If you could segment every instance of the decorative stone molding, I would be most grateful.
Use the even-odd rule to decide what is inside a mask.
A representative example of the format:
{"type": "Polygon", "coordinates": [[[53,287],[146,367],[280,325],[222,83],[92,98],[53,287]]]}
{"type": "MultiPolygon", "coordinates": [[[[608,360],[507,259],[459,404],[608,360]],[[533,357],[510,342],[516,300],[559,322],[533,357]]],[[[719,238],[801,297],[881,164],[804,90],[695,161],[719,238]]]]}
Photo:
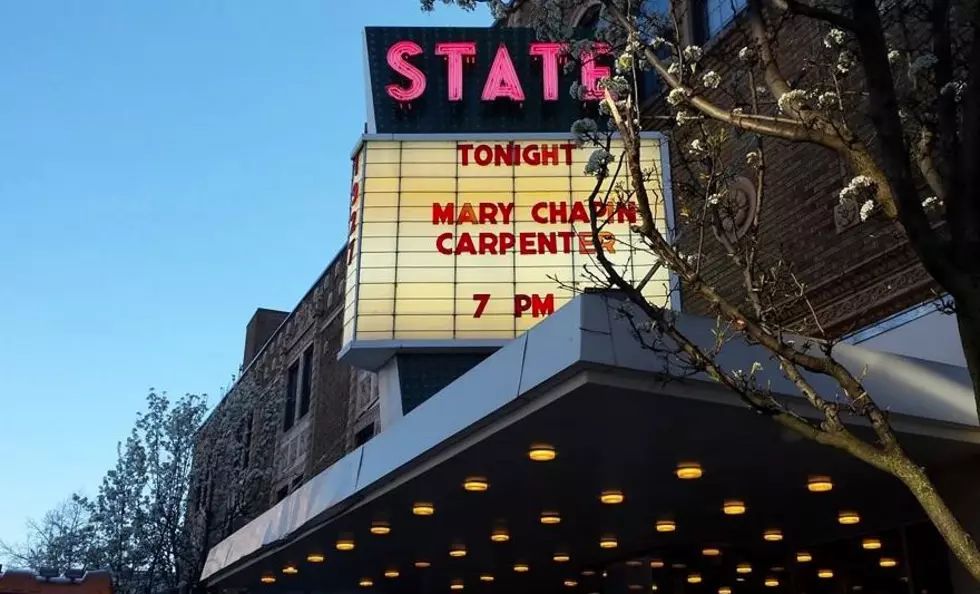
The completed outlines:
{"type": "Polygon", "coordinates": [[[835,227],[838,234],[843,232],[860,223],[860,207],[853,199],[846,199],[837,203],[834,207],[834,217],[835,227]]]}
{"type": "Polygon", "coordinates": [[[740,176],[732,180],[729,185],[729,200],[731,207],[722,209],[721,222],[722,226],[721,233],[716,226],[712,226],[712,230],[718,240],[724,243],[735,243],[747,233],[757,212],[758,204],[756,189],[752,181],[745,177],[740,176]]]}

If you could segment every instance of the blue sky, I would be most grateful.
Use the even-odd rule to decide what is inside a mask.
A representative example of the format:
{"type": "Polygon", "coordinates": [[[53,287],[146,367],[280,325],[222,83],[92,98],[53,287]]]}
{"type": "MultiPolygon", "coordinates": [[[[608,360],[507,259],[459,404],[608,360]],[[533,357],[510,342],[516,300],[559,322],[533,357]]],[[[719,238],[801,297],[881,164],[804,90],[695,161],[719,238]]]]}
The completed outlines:
{"type": "Polygon", "coordinates": [[[342,245],[349,180],[349,156],[365,117],[361,32],[365,25],[488,25],[489,15],[442,8],[431,14],[420,13],[417,0],[379,0],[347,3],[334,0],[9,0],[0,2],[0,296],[0,476],[17,488],[0,488],[0,540],[21,540],[26,517],[38,516],[77,489],[93,495],[104,472],[114,463],[116,442],[126,436],[150,386],[172,393],[206,392],[214,399],[241,363],[245,325],[257,306],[290,310],[342,245]]]}

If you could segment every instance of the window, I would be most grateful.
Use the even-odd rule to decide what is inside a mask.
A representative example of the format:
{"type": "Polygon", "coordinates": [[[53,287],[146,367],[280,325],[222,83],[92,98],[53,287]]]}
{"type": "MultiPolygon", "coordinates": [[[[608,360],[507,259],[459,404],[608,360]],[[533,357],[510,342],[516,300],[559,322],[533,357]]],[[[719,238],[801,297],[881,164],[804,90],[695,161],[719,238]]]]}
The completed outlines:
{"type": "Polygon", "coordinates": [[[746,5],[746,0],[704,0],[704,16],[705,40],[712,38],[725,28],[746,5]]]}
{"type": "Polygon", "coordinates": [[[241,448],[241,467],[246,469],[249,467],[252,436],[253,413],[250,413],[242,419],[239,429],[238,441],[241,448]]]}
{"type": "Polygon", "coordinates": [[[281,488],[277,491],[276,500],[277,503],[282,501],[288,496],[289,492],[289,486],[287,485],[281,488]]]}
{"type": "Polygon", "coordinates": [[[309,411],[311,398],[312,386],[313,345],[311,344],[304,352],[302,356],[302,376],[300,400],[298,418],[303,418],[309,411]]]}
{"type": "Polygon", "coordinates": [[[283,426],[283,432],[287,431],[293,426],[296,419],[296,408],[297,392],[299,376],[299,362],[294,362],[289,368],[287,374],[286,399],[283,426]]]}
{"type": "Polygon", "coordinates": [[[375,423],[371,423],[371,424],[363,428],[356,433],[354,447],[358,447],[363,445],[373,437],[375,433],[375,423]]]}

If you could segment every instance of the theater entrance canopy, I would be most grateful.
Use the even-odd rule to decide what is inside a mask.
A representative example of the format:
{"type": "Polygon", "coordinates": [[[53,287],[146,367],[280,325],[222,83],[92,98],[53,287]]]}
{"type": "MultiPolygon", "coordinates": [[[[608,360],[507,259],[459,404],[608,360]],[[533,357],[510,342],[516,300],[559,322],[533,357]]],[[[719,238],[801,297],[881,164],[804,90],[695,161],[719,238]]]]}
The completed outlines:
{"type": "MultiPolygon", "coordinates": [[[[415,592],[460,589],[491,592],[608,591],[612,588],[717,591],[840,591],[842,583],[875,591],[905,591],[910,557],[945,556],[943,547],[915,531],[923,513],[898,482],[842,454],[788,434],[704,378],[671,379],[662,359],[640,346],[614,295],[590,294],[576,298],[211,550],[203,578],[211,587],[288,590],[415,592]],[[814,477],[825,477],[822,485],[808,485],[814,477]]],[[[977,418],[965,370],[842,345],[837,354],[849,368],[866,370],[865,381],[893,421],[912,457],[930,468],[975,455],[980,448],[977,418]]],[[[754,361],[769,363],[765,353],[753,346],[732,344],[723,355],[726,366],[748,369],[754,361]]],[[[679,322],[690,336],[710,342],[711,320],[682,316],[679,322]]],[[[802,403],[770,364],[760,373],[791,403],[802,403]]],[[[834,394],[834,385],[813,379],[825,397],[834,394]]]]}

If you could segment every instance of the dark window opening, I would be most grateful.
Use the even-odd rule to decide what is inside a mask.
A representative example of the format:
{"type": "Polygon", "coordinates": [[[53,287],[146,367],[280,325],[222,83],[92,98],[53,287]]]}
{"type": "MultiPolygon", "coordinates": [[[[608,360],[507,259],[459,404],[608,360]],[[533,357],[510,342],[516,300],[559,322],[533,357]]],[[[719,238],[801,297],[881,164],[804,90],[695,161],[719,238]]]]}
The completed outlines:
{"type": "Polygon", "coordinates": [[[286,396],[283,426],[283,431],[287,431],[294,426],[296,409],[297,386],[299,378],[299,367],[298,362],[292,364],[289,368],[287,374],[286,396]]]}
{"type": "Polygon", "coordinates": [[[313,345],[311,344],[302,355],[302,375],[300,405],[298,418],[302,418],[309,412],[312,388],[313,345]]]}
{"type": "Polygon", "coordinates": [[[303,483],[303,476],[301,475],[294,478],[291,484],[291,490],[294,491],[300,487],[303,483]]]}
{"type": "Polygon", "coordinates": [[[594,30],[598,29],[602,25],[601,12],[601,5],[595,5],[586,10],[586,11],[580,19],[577,26],[585,29],[594,30]]]}
{"type": "Polygon", "coordinates": [[[247,417],[243,418],[239,430],[239,444],[242,449],[240,456],[241,466],[246,469],[249,467],[250,459],[252,436],[253,413],[249,413],[247,417]]]}
{"type": "Polygon", "coordinates": [[[277,503],[282,501],[288,496],[289,492],[289,486],[287,485],[277,490],[276,501],[277,503]]]}
{"type": "Polygon", "coordinates": [[[375,435],[375,423],[371,423],[371,424],[361,429],[355,434],[354,447],[358,447],[365,444],[368,441],[375,435]]]}

